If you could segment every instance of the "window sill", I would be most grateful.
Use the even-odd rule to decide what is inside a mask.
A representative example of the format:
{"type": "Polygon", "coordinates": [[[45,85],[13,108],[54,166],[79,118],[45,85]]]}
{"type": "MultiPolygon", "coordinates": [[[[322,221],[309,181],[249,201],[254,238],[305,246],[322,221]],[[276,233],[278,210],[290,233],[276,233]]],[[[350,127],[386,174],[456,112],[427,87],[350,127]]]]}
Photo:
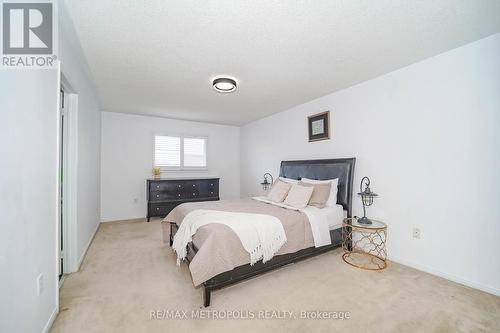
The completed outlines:
{"type": "Polygon", "coordinates": [[[197,171],[204,172],[208,171],[208,168],[204,167],[205,168],[198,168],[192,167],[194,168],[161,168],[161,173],[172,172],[190,172],[197,171]]]}

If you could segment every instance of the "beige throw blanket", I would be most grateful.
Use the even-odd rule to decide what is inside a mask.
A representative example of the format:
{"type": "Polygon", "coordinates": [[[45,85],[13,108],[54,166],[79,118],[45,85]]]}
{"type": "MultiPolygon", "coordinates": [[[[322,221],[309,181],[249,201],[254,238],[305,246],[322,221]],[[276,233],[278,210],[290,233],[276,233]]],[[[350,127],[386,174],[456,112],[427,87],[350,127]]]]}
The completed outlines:
{"type": "Polygon", "coordinates": [[[251,266],[261,259],[264,263],[270,260],[286,241],[286,236],[280,220],[273,216],[261,214],[234,212],[229,212],[201,209],[191,211],[185,216],[174,238],[172,247],[178,256],[176,265],[180,265],[180,261],[185,259],[187,252],[187,244],[192,241],[192,237],[201,226],[212,223],[216,223],[223,224],[231,228],[233,232],[237,235],[245,250],[249,253],[251,266]]]}
{"type": "MultiPolygon", "coordinates": [[[[186,215],[192,211],[199,209],[206,209],[229,212],[238,212],[271,215],[280,220],[286,235],[287,241],[275,255],[279,255],[296,252],[302,249],[315,246],[309,221],[304,213],[271,205],[247,198],[243,199],[188,203],[180,205],[173,209],[165,219],[163,225],[166,235],[163,239],[168,240],[169,221],[180,225],[186,215]]],[[[197,251],[189,266],[194,285],[196,286],[221,273],[232,270],[236,267],[250,263],[250,259],[240,240],[231,228],[226,225],[218,223],[211,223],[199,227],[197,231],[192,238],[192,242],[197,251]]]]}

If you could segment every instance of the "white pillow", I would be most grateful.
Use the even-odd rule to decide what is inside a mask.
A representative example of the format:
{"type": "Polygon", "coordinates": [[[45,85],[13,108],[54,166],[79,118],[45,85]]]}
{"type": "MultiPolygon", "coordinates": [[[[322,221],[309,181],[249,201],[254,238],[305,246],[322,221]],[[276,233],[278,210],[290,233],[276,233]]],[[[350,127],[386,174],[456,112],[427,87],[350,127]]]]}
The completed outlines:
{"type": "Polygon", "coordinates": [[[299,180],[288,178],[283,177],[279,177],[279,181],[280,180],[287,183],[292,184],[298,184],[299,180]]]}
{"type": "Polygon", "coordinates": [[[338,182],[338,178],[334,179],[324,180],[315,180],[306,178],[302,178],[301,181],[305,183],[316,184],[320,184],[331,183],[330,194],[328,199],[326,202],[326,206],[333,207],[335,207],[337,203],[338,182]]]}
{"type": "Polygon", "coordinates": [[[271,201],[279,203],[283,201],[286,197],[292,185],[292,184],[287,183],[279,180],[277,180],[273,185],[267,197],[271,201]]]}
{"type": "Polygon", "coordinates": [[[290,206],[297,208],[305,208],[308,204],[313,192],[314,188],[313,186],[304,186],[296,184],[293,184],[284,202],[283,203],[290,206]]]}

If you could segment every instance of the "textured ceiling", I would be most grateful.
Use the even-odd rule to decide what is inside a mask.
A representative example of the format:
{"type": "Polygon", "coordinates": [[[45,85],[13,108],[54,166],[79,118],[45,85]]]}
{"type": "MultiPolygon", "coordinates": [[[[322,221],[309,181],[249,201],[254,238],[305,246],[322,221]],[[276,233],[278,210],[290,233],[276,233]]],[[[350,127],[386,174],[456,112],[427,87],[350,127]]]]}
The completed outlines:
{"type": "Polygon", "coordinates": [[[241,125],[394,70],[500,31],[500,0],[428,0],[424,1],[366,0],[349,1],[335,0],[315,1],[230,0],[169,1],[161,0],[87,0],[83,1],[68,1],[68,6],[98,90],[104,111],[124,112],[227,124],[241,125]],[[239,90],[233,94],[219,94],[212,91],[211,80],[215,75],[230,75],[239,81],[239,90]]]}

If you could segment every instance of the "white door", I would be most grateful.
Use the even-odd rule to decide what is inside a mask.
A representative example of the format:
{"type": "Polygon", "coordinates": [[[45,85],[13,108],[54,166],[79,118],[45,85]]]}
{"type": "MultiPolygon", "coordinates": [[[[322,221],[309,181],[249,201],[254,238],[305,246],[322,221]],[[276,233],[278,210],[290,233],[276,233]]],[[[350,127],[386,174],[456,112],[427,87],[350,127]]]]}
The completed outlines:
{"type": "Polygon", "coordinates": [[[60,142],[59,175],[59,185],[60,183],[59,192],[59,202],[60,206],[59,225],[60,230],[59,235],[59,264],[58,266],[59,278],[60,281],[63,276],[64,270],[64,234],[65,230],[64,225],[64,216],[66,212],[64,210],[64,199],[65,195],[64,191],[65,175],[65,168],[67,155],[66,150],[67,145],[66,138],[67,138],[65,116],[66,109],[65,108],[65,94],[63,89],[61,86],[60,95],[60,142]]]}

